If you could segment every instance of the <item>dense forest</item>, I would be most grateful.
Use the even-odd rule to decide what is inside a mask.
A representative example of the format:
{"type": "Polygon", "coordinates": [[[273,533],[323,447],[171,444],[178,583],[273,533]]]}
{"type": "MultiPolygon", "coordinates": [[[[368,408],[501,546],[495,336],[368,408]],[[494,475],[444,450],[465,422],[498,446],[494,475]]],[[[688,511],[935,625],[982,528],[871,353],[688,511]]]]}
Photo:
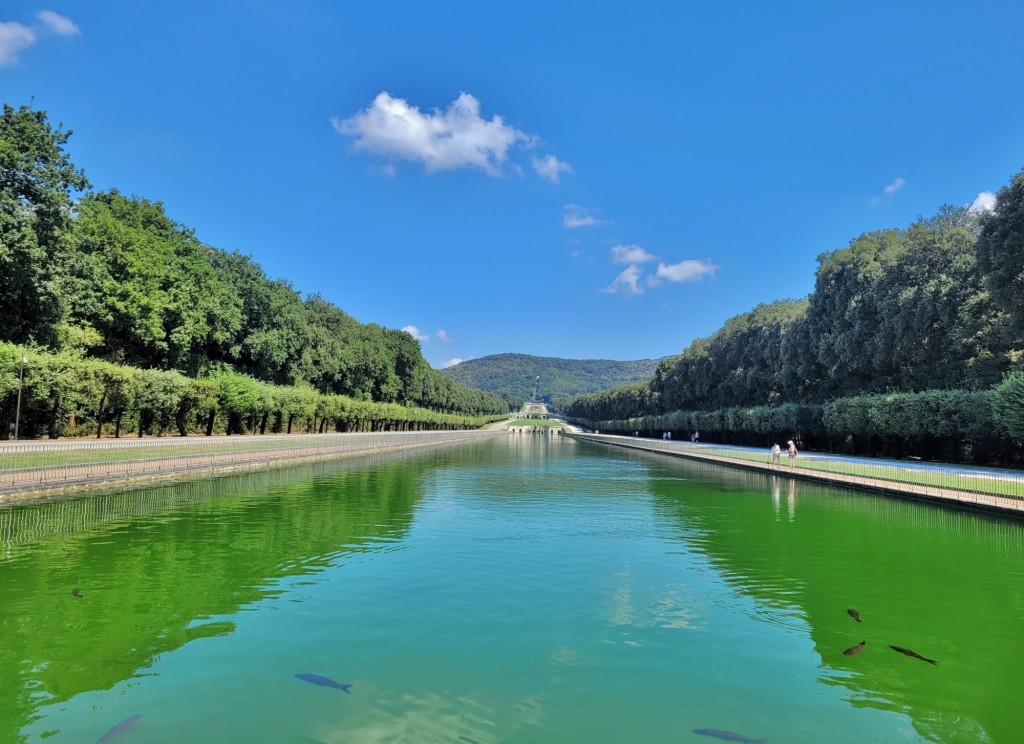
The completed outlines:
{"type": "Polygon", "coordinates": [[[619,361],[607,360],[580,360],[544,357],[509,353],[486,356],[465,361],[440,372],[457,383],[501,395],[513,409],[519,409],[525,401],[532,400],[536,389],[539,400],[557,410],[564,408],[575,396],[599,391],[622,384],[644,381],[650,378],[660,360],[619,361]]]}
{"type": "Polygon", "coordinates": [[[0,122],[0,430],[5,437],[16,416],[16,391],[23,376],[20,430],[26,435],[78,433],[110,423],[119,435],[123,425],[142,433],[173,428],[180,432],[291,430],[296,421],[301,429],[347,428],[475,425],[509,410],[501,397],[454,383],[428,366],[417,341],[406,332],[360,323],[316,293],[304,297],[286,281],[271,278],[248,256],[207,245],[192,230],[169,217],[160,202],[111,190],[97,193],[66,151],[71,132],[50,124],[46,112],[5,104],[0,122]]]}
{"type": "Polygon", "coordinates": [[[1024,170],[998,192],[993,212],[977,212],[949,205],[905,228],[863,233],[847,247],[820,255],[814,290],[807,299],[767,303],[730,319],[711,337],[695,340],[680,354],[662,361],[649,381],[579,397],[566,410],[571,419],[602,430],[647,433],[700,431],[703,439],[765,446],[794,437],[809,447],[876,454],[996,462],[1021,461],[1024,436],[1024,170]]]}

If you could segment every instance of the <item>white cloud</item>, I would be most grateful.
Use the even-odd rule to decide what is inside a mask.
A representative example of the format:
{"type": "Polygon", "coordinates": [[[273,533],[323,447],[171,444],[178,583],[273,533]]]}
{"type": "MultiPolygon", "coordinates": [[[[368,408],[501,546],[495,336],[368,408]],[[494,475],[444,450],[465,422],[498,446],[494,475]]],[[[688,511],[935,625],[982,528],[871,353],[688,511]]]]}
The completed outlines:
{"type": "Polygon", "coordinates": [[[18,62],[17,55],[19,51],[32,45],[36,40],[36,34],[32,29],[17,22],[0,22],[0,66],[14,65],[18,62]]]}
{"type": "Polygon", "coordinates": [[[442,364],[441,367],[443,369],[455,366],[463,362],[465,360],[455,357],[447,361],[442,364]]]}
{"type": "Polygon", "coordinates": [[[895,181],[888,185],[884,189],[885,194],[894,194],[904,186],[906,182],[904,178],[898,177],[895,181]]]}
{"type": "Polygon", "coordinates": [[[421,332],[419,328],[413,325],[407,325],[401,329],[419,341],[424,342],[429,340],[429,335],[421,332]]]}
{"type": "Polygon", "coordinates": [[[640,269],[634,265],[630,265],[617,276],[609,286],[600,291],[607,293],[620,293],[629,295],[642,293],[643,289],[639,286],[638,282],[641,275],[640,269]]]}
{"type": "Polygon", "coordinates": [[[438,340],[443,343],[452,343],[453,340],[447,333],[444,329],[438,329],[435,335],[438,340]]]}
{"type": "Polygon", "coordinates": [[[556,184],[560,182],[560,175],[562,172],[569,173],[573,172],[572,168],[567,162],[559,161],[554,155],[548,155],[543,158],[532,157],[532,163],[535,170],[540,176],[556,184]]]}
{"type": "Polygon", "coordinates": [[[427,172],[458,169],[466,167],[477,168],[491,175],[500,175],[500,166],[507,160],[509,148],[518,143],[533,141],[529,135],[507,124],[498,114],[488,120],[481,117],[479,100],[464,91],[445,111],[424,112],[402,99],[381,91],[367,109],[344,119],[332,117],[332,124],[339,133],[353,138],[355,148],[391,158],[423,163],[427,172]]]}
{"type": "Polygon", "coordinates": [[[654,260],[658,257],[649,253],[639,245],[632,244],[628,245],[619,244],[612,247],[611,250],[613,263],[641,263],[654,260]]]}
{"type": "Polygon", "coordinates": [[[17,22],[0,22],[0,67],[13,65],[18,63],[18,53],[34,44],[38,39],[38,32],[49,32],[65,36],[80,34],[80,29],[69,18],[48,10],[44,10],[37,13],[37,17],[42,24],[34,27],[27,26],[17,22]]]}
{"type": "Polygon", "coordinates": [[[708,262],[697,260],[686,260],[673,264],[659,263],[656,274],[657,278],[675,282],[686,282],[699,281],[705,276],[713,276],[718,267],[708,262]]]}
{"type": "Polygon", "coordinates": [[[978,195],[969,207],[969,212],[976,213],[993,212],[995,208],[996,196],[993,192],[985,191],[978,194],[978,195]]]}
{"type": "Polygon", "coordinates": [[[611,221],[598,218],[590,214],[590,209],[571,203],[563,206],[563,226],[569,229],[607,224],[611,221]]]}
{"type": "Polygon", "coordinates": [[[75,23],[65,16],[59,14],[48,10],[44,10],[37,13],[37,17],[47,26],[49,30],[59,35],[70,36],[79,34],[80,30],[75,23]]]}

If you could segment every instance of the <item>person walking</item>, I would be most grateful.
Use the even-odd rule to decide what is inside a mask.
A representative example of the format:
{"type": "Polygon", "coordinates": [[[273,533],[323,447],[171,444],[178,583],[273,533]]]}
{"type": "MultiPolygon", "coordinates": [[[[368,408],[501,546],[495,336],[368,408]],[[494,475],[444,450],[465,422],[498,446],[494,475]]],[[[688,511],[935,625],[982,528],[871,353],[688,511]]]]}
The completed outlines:
{"type": "Polygon", "coordinates": [[[776,466],[780,465],[781,447],[776,442],[772,447],[771,452],[771,465],[776,466]]]}
{"type": "Polygon", "coordinates": [[[795,466],[795,461],[798,455],[797,449],[793,440],[788,440],[788,452],[789,464],[791,468],[795,466]]]}

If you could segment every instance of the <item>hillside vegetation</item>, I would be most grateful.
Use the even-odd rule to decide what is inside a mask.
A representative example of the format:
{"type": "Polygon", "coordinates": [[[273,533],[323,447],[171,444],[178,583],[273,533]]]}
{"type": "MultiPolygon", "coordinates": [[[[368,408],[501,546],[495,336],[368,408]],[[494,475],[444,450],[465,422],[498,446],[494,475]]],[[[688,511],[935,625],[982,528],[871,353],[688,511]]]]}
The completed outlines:
{"type": "Polygon", "coordinates": [[[501,397],[456,384],[429,367],[416,340],[405,332],[359,322],[316,293],[303,297],[286,280],[270,279],[250,257],[205,244],[191,229],[168,216],[160,202],[116,191],[94,192],[65,149],[72,132],[52,127],[45,112],[5,104],[0,124],[0,432],[4,438],[15,417],[20,360],[25,357],[21,432],[54,436],[115,420],[143,433],[174,418],[178,431],[240,431],[288,429],[297,420],[302,428],[322,429],[327,418],[336,428],[362,428],[415,422],[417,426],[468,425],[474,420],[508,412],[501,397]],[[412,414],[371,408],[370,403],[418,409],[412,414]]]}
{"type": "Polygon", "coordinates": [[[571,418],[601,430],[657,432],[701,430],[703,439],[765,446],[794,437],[812,447],[884,454],[1004,462],[1022,460],[1024,424],[1024,170],[998,193],[994,211],[978,213],[948,205],[905,228],[864,233],[844,248],[820,255],[814,290],[806,300],[777,300],[730,319],[712,336],[694,341],[679,355],[662,361],[649,381],[579,398],[566,411],[571,418]]]}
{"type": "Polygon", "coordinates": [[[619,361],[607,360],[577,360],[506,353],[470,359],[440,372],[457,383],[500,395],[516,410],[524,401],[532,400],[536,385],[539,399],[557,410],[563,408],[577,395],[599,391],[618,385],[649,380],[660,360],[619,361]]]}

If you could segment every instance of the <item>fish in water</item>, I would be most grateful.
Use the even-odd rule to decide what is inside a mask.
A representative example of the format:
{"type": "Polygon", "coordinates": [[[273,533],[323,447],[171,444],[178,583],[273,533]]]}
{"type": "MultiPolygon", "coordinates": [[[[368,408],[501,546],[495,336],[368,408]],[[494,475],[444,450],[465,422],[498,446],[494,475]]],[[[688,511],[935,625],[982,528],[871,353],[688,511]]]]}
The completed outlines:
{"type": "Polygon", "coordinates": [[[126,719],[111,729],[102,737],[98,740],[96,744],[105,744],[109,742],[119,735],[134,728],[138,723],[142,714],[136,714],[126,719]]]}
{"type": "Polygon", "coordinates": [[[894,645],[889,645],[893,650],[910,657],[916,658],[927,662],[931,664],[936,665],[938,661],[927,658],[907,648],[894,645]]]}
{"type": "Polygon", "coordinates": [[[860,614],[856,609],[851,608],[847,609],[847,613],[854,619],[858,622],[862,622],[860,614]]]}
{"type": "Polygon", "coordinates": [[[327,677],[321,675],[310,673],[298,673],[294,675],[298,679],[318,685],[339,689],[349,694],[352,684],[345,684],[339,683],[327,677]]]}
{"type": "Polygon", "coordinates": [[[76,587],[72,589],[71,593],[73,596],[81,598],[83,596],[82,591],[80,588],[76,587]]]}
{"type": "Polygon", "coordinates": [[[726,730],[706,728],[693,729],[694,733],[704,736],[722,739],[726,741],[737,742],[741,744],[764,744],[768,739],[752,739],[742,734],[726,730]]]}
{"type": "Polygon", "coordinates": [[[843,654],[849,656],[856,655],[860,653],[865,649],[866,641],[861,641],[860,643],[847,649],[843,651],[843,654]]]}

